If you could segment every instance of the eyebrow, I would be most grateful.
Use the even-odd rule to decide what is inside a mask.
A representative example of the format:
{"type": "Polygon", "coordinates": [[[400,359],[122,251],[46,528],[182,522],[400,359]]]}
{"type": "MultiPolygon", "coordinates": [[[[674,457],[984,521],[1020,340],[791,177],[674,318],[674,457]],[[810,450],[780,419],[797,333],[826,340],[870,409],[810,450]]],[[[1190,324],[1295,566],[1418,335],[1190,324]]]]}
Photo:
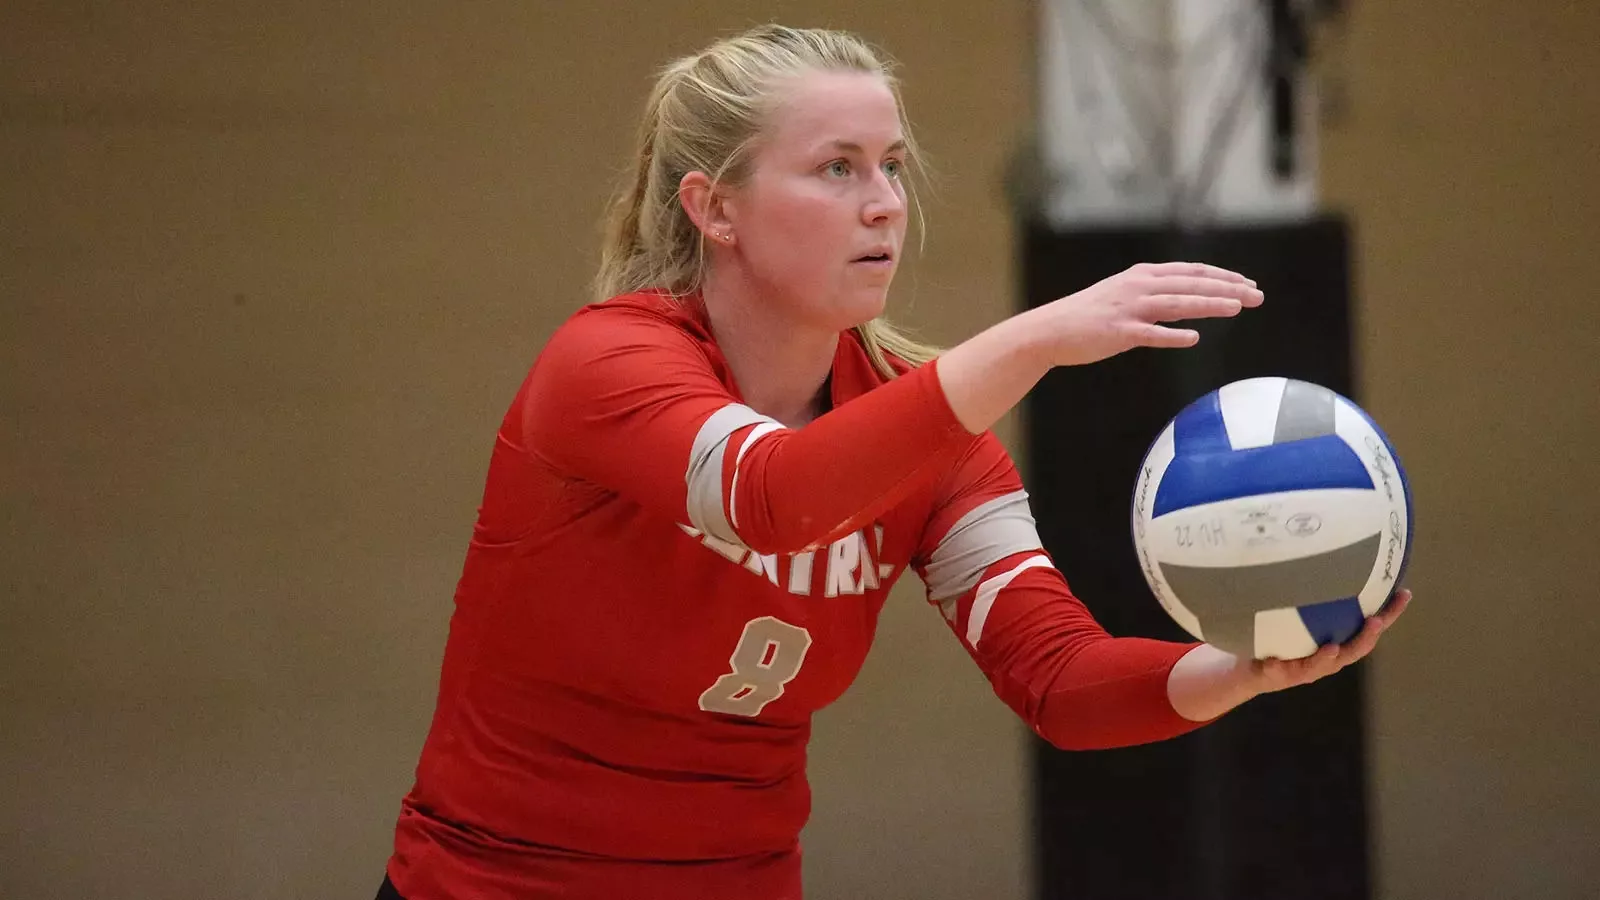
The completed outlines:
{"type": "MultiPolygon", "coordinates": [[[[862,146],[854,142],[842,140],[834,140],[826,146],[837,150],[865,155],[865,151],[862,146]]],[[[886,152],[903,151],[907,149],[907,142],[902,138],[890,145],[886,152]]]]}

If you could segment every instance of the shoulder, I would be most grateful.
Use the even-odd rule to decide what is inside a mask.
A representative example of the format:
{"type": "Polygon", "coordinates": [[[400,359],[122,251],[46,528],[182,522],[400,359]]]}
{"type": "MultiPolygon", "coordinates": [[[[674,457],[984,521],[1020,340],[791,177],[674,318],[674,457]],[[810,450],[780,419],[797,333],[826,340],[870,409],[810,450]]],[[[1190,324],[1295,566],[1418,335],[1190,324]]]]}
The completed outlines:
{"type": "Polygon", "coordinates": [[[659,294],[629,294],[586,305],[574,312],[552,334],[534,358],[508,412],[502,435],[522,446],[552,445],[598,429],[607,433],[619,422],[636,420],[666,406],[703,416],[705,407],[726,404],[732,380],[725,361],[691,302],[659,294]],[[686,408],[678,404],[684,400],[696,401],[686,408]]]}
{"type": "Polygon", "coordinates": [[[725,392],[732,378],[694,298],[677,298],[653,292],[618,296],[581,307],[554,331],[531,363],[517,402],[564,408],[592,404],[623,407],[682,392],[725,392]]]}
{"type": "Polygon", "coordinates": [[[682,347],[713,344],[710,332],[693,298],[676,298],[659,292],[641,292],[623,295],[588,304],[575,311],[552,335],[545,349],[566,344],[613,346],[633,345],[640,342],[655,343],[670,347],[682,347]]]}
{"type": "Polygon", "coordinates": [[[630,294],[588,304],[575,311],[552,333],[531,362],[527,377],[539,382],[624,378],[635,379],[652,368],[659,377],[681,376],[687,371],[713,374],[721,381],[722,357],[703,318],[689,300],[654,294],[630,294]]]}

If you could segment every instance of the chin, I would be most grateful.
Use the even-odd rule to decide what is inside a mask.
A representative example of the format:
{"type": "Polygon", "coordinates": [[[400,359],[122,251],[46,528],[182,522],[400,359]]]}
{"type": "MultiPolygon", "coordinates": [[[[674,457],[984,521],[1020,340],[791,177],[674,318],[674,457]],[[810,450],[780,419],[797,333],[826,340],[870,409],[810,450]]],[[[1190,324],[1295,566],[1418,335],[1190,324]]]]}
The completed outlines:
{"type": "Polygon", "coordinates": [[[838,330],[844,330],[862,325],[883,315],[886,309],[886,297],[880,296],[875,298],[853,298],[841,304],[840,315],[841,326],[838,330]]]}
{"type": "Polygon", "coordinates": [[[855,327],[883,315],[887,307],[888,285],[852,291],[840,298],[839,308],[843,316],[851,319],[847,327],[855,327]]]}

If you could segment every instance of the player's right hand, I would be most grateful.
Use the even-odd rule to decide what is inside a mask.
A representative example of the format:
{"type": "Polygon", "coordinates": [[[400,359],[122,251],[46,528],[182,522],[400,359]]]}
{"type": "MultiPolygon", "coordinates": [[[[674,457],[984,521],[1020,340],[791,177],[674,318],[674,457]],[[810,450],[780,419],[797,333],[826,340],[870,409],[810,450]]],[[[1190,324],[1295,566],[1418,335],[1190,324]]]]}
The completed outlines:
{"type": "Polygon", "coordinates": [[[1196,344],[1199,334],[1192,329],[1168,327],[1160,323],[1237,315],[1243,308],[1259,306],[1264,297],[1253,281],[1238,273],[1201,263],[1171,262],[1163,263],[1141,263],[1078,292],[1036,309],[1034,319],[1043,328],[1053,366],[1091,364],[1136,347],[1180,348],[1196,344]]]}

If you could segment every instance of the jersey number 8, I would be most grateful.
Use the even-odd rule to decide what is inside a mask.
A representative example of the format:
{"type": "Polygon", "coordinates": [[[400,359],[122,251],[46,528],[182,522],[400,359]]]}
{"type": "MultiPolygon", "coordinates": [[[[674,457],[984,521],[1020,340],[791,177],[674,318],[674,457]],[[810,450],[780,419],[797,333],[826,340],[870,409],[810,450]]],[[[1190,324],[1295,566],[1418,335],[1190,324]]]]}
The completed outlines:
{"type": "Polygon", "coordinates": [[[732,671],[720,678],[699,697],[699,706],[704,711],[751,717],[758,715],[766,705],[782,696],[785,685],[798,674],[812,641],[809,631],[766,615],[748,622],[730,659],[732,671]]]}

